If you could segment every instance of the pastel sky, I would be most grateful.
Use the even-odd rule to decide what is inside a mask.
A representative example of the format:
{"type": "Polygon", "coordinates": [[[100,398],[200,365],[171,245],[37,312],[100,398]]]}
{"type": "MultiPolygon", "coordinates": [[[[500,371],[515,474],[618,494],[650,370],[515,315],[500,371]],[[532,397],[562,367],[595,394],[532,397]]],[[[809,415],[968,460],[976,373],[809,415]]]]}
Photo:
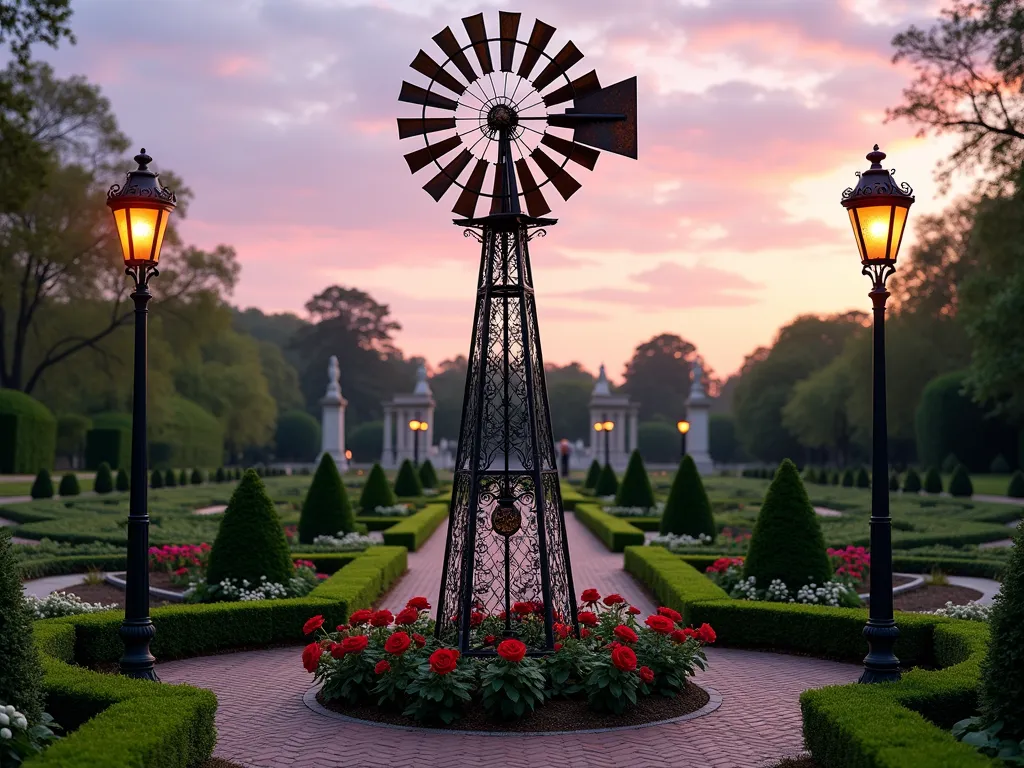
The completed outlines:
{"type": "Polygon", "coordinates": [[[720,376],[737,370],[745,354],[770,341],[780,326],[800,313],[869,308],[840,194],[867,165],[862,157],[876,141],[918,196],[910,220],[946,206],[932,177],[935,162],[952,146],[950,140],[916,139],[909,124],[883,124],[885,107],[897,105],[910,70],[891,64],[890,38],[910,23],[929,24],[941,5],[933,0],[523,0],[512,6],[449,0],[92,0],[74,3],[77,46],[38,52],[64,76],[79,73],[101,85],[128,136],[185,179],[196,195],[183,229],[186,239],[204,248],[225,242],[236,247],[244,271],[232,302],[269,311],[301,311],[308,298],[331,283],[361,288],[387,304],[403,326],[398,345],[435,363],[468,350],[478,250],[451,222],[454,191],[438,205],[420,188],[430,174],[411,177],[401,155],[417,147],[398,139],[395,117],[415,115],[415,108],[396,101],[402,79],[426,85],[407,65],[420,48],[437,55],[431,37],[448,24],[467,43],[460,18],[483,10],[493,34],[499,10],[521,10],[526,33],[537,16],[558,29],[549,48],[556,51],[570,36],[586,57],[573,74],[596,69],[604,85],[639,76],[639,160],[603,153],[594,171],[574,171],[584,186],[569,202],[548,198],[560,223],[532,248],[545,359],[552,362],[579,361],[594,371],[603,360],[616,380],[635,346],[660,332],[674,332],[693,342],[720,376]]]}

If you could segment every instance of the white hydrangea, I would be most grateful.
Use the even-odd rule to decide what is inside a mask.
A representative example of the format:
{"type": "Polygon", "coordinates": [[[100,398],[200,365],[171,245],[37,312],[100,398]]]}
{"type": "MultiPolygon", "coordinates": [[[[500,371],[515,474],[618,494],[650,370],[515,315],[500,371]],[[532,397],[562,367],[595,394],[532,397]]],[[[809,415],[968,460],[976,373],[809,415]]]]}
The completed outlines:
{"type": "MultiPolygon", "coordinates": [[[[608,514],[619,517],[659,517],[663,514],[664,504],[659,502],[655,506],[649,507],[603,506],[602,511],[608,514]]],[[[609,499],[614,500],[614,497],[608,497],[609,499]]]]}
{"type": "Polygon", "coordinates": [[[377,506],[371,511],[362,510],[364,515],[388,517],[402,517],[410,515],[412,511],[411,505],[399,503],[397,504],[388,506],[380,505],[377,506]]]}
{"type": "Polygon", "coordinates": [[[696,538],[686,534],[677,535],[672,533],[655,536],[648,540],[648,545],[661,546],[671,551],[673,551],[687,547],[707,545],[711,543],[712,539],[709,535],[701,533],[696,538]]]}
{"type": "Polygon", "coordinates": [[[25,599],[35,619],[53,618],[99,612],[116,608],[114,604],[91,603],[83,600],[76,595],[63,592],[54,592],[43,598],[26,595],[25,599]]]}
{"type": "Polygon", "coordinates": [[[435,488],[424,488],[421,495],[425,496],[430,497],[439,495],[440,490],[435,488]]]}
{"type": "Polygon", "coordinates": [[[260,583],[254,587],[248,579],[243,579],[239,584],[237,579],[227,578],[221,581],[217,586],[217,590],[223,598],[228,600],[249,601],[276,599],[283,599],[288,597],[288,589],[282,584],[268,581],[265,575],[260,578],[260,583]]]}
{"type": "Polygon", "coordinates": [[[850,588],[840,582],[828,581],[819,586],[814,583],[801,587],[798,591],[796,597],[796,602],[807,604],[812,604],[839,607],[842,603],[842,597],[850,588]]]}
{"type": "Polygon", "coordinates": [[[955,605],[951,601],[946,603],[945,607],[926,613],[958,619],[985,622],[990,621],[991,607],[986,605],[982,605],[974,601],[971,601],[965,605],[955,605]]]}
{"type": "Polygon", "coordinates": [[[12,727],[20,730],[26,730],[28,727],[28,722],[26,716],[18,711],[11,705],[7,705],[0,708],[0,739],[13,739],[12,727]]]}
{"type": "Polygon", "coordinates": [[[764,600],[774,602],[792,602],[787,585],[781,579],[775,578],[769,585],[765,593],[764,600]]]}
{"type": "Polygon", "coordinates": [[[377,544],[377,541],[369,536],[353,532],[348,533],[338,532],[336,536],[324,535],[316,536],[312,544],[327,546],[339,551],[361,551],[369,547],[377,544]]]}
{"type": "Polygon", "coordinates": [[[795,596],[792,596],[786,584],[780,579],[774,579],[764,591],[757,588],[756,577],[752,576],[737,582],[730,592],[730,597],[745,600],[810,604],[837,607],[841,605],[843,594],[850,589],[842,583],[829,581],[821,585],[810,583],[799,588],[795,596]]]}
{"type": "Polygon", "coordinates": [[[733,588],[730,593],[730,597],[747,600],[758,600],[756,581],[756,577],[752,576],[738,582],[733,588]]]}

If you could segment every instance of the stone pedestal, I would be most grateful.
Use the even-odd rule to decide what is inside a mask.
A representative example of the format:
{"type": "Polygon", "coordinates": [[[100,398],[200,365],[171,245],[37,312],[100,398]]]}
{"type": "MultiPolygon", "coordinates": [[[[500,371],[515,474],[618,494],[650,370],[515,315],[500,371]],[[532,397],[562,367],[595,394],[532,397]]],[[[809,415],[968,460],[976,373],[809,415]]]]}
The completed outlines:
{"type": "Polygon", "coordinates": [[[417,373],[417,382],[412,394],[398,395],[394,396],[391,401],[384,403],[384,427],[381,463],[384,468],[398,468],[406,458],[412,462],[418,453],[419,462],[436,457],[436,451],[433,447],[435,400],[434,402],[427,378],[425,366],[420,366],[417,373]],[[409,422],[414,420],[427,422],[428,426],[427,430],[414,432],[408,428],[409,422]]]}
{"type": "Polygon", "coordinates": [[[330,356],[328,368],[328,385],[325,395],[320,401],[322,408],[322,440],[321,451],[318,461],[325,453],[332,456],[340,472],[348,469],[345,444],[345,409],[348,403],[342,395],[339,381],[340,369],[336,356],[330,356]]]}
{"type": "Polygon", "coordinates": [[[590,402],[590,457],[586,463],[595,458],[603,465],[606,460],[606,439],[608,461],[615,470],[621,472],[626,468],[630,453],[638,447],[638,417],[639,405],[632,403],[628,395],[612,394],[605,367],[602,363],[590,402]],[[615,425],[607,438],[604,431],[595,430],[594,423],[610,421],[615,425]]]}
{"type": "Polygon", "coordinates": [[[710,475],[713,471],[713,464],[709,450],[709,440],[710,436],[709,419],[712,400],[707,395],[704,388],[702,367],[696,362],[693,367],[693,381],[687,402],[687,419],[691,425],[686,437],[687,452],[691,457],[701,475],[710,475]]]}

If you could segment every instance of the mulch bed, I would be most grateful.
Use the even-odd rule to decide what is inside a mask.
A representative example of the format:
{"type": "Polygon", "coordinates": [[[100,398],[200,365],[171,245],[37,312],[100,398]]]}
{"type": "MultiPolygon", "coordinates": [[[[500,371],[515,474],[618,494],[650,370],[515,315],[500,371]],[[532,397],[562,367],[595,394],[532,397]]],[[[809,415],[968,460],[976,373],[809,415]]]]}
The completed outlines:
{"type": "MultiPolygon", "coordinates": [[[[449,725],[435,726],[437,730],[522,732],[569,731],[636,726],[674,718],[694,712],[706,705],[710,698],[708,692],[689,682],[681,694],[673,698],[654,696],[639,698],[637,706],[621,715],[592,712],[583,698],[548,700],[531,715],[515,721],[501,721],[492,719],[477,705],[469,706],[462,718],[449,725]]],[[[427,727],[394,711],[383,710],[369,703],[357,706],[345,705],[337,701],[327,702],[318,693],[317,700],[326,708],[353,718],[387,724],[423,728],[427,727]]]]}
{"type": "Polygon", "coordinates": [[[982,592],[964,587],[950,585],[940,586],[926,585],[921,588],[895,596],[894,601],[895,610],[912,611],[931,611],[944,607],[947,602],[951,601],[955,604],[962,605],[982,597],[982,592]]]}
{"type": "MultiPolygon", "coordinates": [[[[125,591],[106,582],[99,584],[79,584],[60,590],[75,595],[83,600],[95,603],[97,602],[118,607],[123,607],[125,591]]],[[[176,604],[157,599],[151,596],[150,604],[151,608],[176,604]]]]}

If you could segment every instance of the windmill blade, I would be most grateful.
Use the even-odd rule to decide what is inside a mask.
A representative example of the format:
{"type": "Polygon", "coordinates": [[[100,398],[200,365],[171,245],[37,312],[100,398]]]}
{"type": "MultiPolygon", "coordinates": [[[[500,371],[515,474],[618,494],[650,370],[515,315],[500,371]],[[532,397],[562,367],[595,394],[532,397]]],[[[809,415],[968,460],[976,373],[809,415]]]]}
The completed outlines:
{"type": "Polygon", "coordinates": [[[500,68],[502,72],[511,72],[517,36],[521,17],[520,13],[499,11],[500,47],[500,68]]]}
{"type": "Polygon", "coordinates": [[[460,96],[465,92],[466,87],[434,61],[431,57],[421,49],[410,66],[415,70],[460,96]]]}
{"type": "Polygon", "coordinates": [[[552,183],[565,201],[583,186],[562,167],[537,146],[530,155],[538,167],[552,183]]]}
{"type": "Polygon", "coordinates": [[[528,78],[544,50],[557,29],[537,19],[535,23],[526,49],[519,67],[517,74],[524,79],[528,78]]]}
{"type": "Polygon", "coordinates": [[[490,214],[495,214],[500,212],[502,207],[502,199],[505,193],[503,181],[504,175],[504,163],[495,163],[495,174],[492,189],[492,197],[491,201],[490,214]]]}
{"type": "Polygon", "coordinates": [[[474,83],[478,78],[450,28],[446,27],[432,38],[439,47],[459,70],[468,83],[474,83]]]}
{"type": "Polygon", "coordinates": [[[472,16],[463,18],[463,23],[473,45],[474,51],[480,64],[483,74],[488,74],[494,71],[488,42],[483,12],[472,16]]]}
{"type": "Polygon", "coordinates": [[[432,144],[410,153],[403,155],[411,171],[414,174],[435,160],[438,160],[463,143],[460,136],[456,134],[436,144],[432,144]]]}
{"type": "Polygon", "coordinates": [[[398,100],[403,102],[427,106],[454,111],[458,108],[458,102],[404,81],[403,80],[401,91],[398,100]]]}
{"type": "Polygon", "coordinates": [[[535,90],[541,91],[557,78],[582,59],[583,55],[576,47],[573,42],[569,40],[554,58],[541,72],[533,82],[535,90]]]}
{"type": "Polygon", "coordinates": [[[398,118],[399,137],[402,139],[443,130],[456,128],[456,121],[454,117],[448,118],[398,118]]]}
{"type": "Polygon", "coordinates": [[[551,212],[551,210],[546,201],[534,178],[525,158],[514,161],[520,181],[520,186],[523,191],[529,215],[533,217],[539,217],[551,212]]]}
{"type": "Polygon", "coordinates": [[[473,218],[488,167],[490,163],[483,159],[478,159],[476,164],[471,173],[469,178],[452,211],[466,218],[473,218]]]}
{"type": "Polygon", "coordinates": [[[474,157],[468,149],[464,149],[457,157],[450,162],[429,181],[424,185],[423,189],[428,192],[435,201],[439,201],[474,157]]]}
{"type": "Polygon", "coordinates": [[[548,107],[571,100],[577,103],[583,97],[601,89],[596,70],[591,70],[590,72],[565,85],[548,95],[544,97],[544,104],[548,107]]]}
{"type": "Polygon", "coordinates": [[[593,170],[600,154],[597,150],[564,139],[546,132],[541,140],[542,144],[567,157],[572,161],[585,167],[589,170],[593,170]]]}
{"type": "Polygon", "coordinates": [[[637,78],[633,77],[578,98],[574,102],[574,112],[593,115],[622,114],[625,119],[581,121],[575,125],[574,141],[635,159],[637,158],[637,126],[636,122],[637,102],[637,78]]]}

